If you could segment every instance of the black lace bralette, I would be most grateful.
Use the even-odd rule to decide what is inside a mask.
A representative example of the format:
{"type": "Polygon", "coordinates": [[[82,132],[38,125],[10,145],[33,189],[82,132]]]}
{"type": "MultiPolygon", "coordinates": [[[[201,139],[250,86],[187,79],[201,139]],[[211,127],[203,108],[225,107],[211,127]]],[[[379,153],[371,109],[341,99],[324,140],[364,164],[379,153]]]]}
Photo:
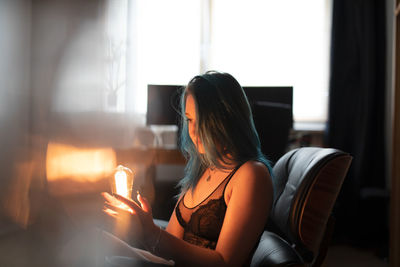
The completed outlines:
{"type": "Polygon", "coordinates": [[[231,178],[240,166],[238,166],[221,182],[207,198],[197,205],[191,208],[187,207],[184,203],[184,199],[185,195],[182,197],[176,206],[175,211],[176,216],[179,223],[184,229],[183,241],[184,240],[192,244],[211,249],[215,249],[224,219],[227,207],[224,197],[225,189],[231,178]]]}

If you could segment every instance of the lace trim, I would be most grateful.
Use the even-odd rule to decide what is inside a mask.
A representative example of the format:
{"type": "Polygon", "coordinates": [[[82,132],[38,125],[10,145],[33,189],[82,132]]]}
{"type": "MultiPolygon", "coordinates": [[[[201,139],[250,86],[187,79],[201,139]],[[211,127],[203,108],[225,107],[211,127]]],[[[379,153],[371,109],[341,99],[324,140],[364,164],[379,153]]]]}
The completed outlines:
{"type": "Polygon", "coordinates": [[[222,180],[209,195],[199,203],[192,207],[188,207],[185,203],[184,198],[185,200],[186,192],[184,195],[181,200],[184,207],[188,209],[194,209],[201,205],[203,203],[212,196],[223,183],[227,180],[229,180],[228,181],[225,185],[225,187],[223,191],[224,193],[226,187],[229,182],[229,181],[236,172],[239,168],[242,165],[240,165],[236,167],[223,179],[223,182],[222,180]]]}

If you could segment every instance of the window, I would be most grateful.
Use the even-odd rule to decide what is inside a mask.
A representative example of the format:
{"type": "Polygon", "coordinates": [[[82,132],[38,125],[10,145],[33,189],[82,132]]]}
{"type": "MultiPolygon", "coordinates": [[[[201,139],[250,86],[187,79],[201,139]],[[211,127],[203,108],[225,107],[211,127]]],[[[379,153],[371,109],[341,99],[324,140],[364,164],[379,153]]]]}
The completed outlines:
{"type": "Polygon", "coordinates": [[[327,114],[328,82],[330,17],[327,7],[329,1],[313,0],[268,0],[244,1],[214,0],[212,8],[212,23],[210,69],[221,69],[234,75],[242,85],[251,85],[256,86],[271,85],[294,86],[294,102],[293,109],[295,122],[325,122],[327,114]]]}
{"type": "MultiPolygon", "coordinates": [[[[133,0],[127,2],[127,34],[128,38],[126,80],[126,95],[119,97],[124,103],[122,110],[144,114],[146,110],[146,100],[147,84],[186,84],[192,76],[210,69],[228,72],[235,76],[243,86],[294,86],[294,118],[296,122],[325,122],[327,114],[331,0],[306,0],[302,1],[292,0],[190,0],[133,0]]],[[[117,4],[125,1],[109,1],[117,4]]]]}

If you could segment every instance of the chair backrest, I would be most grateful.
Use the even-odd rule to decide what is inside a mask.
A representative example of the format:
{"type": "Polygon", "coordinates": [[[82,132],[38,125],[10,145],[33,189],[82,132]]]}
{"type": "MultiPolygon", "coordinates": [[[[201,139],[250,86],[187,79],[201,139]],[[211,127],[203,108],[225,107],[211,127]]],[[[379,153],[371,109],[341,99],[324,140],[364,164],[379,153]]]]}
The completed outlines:
{"type": "Polygon", "coordinates": [[[321,242],[325,232],[328,220],[352,159],[350,155],[339,150],[326,148],[305,147],[290,151],[280,158],[274,167],[274,189],[275,187],[274,203],[269,220],[274,229],[273,231],[277,233],[292,245],[300,254],[306,262],[310,262],[314,261],[319,251],[321,242]]]}

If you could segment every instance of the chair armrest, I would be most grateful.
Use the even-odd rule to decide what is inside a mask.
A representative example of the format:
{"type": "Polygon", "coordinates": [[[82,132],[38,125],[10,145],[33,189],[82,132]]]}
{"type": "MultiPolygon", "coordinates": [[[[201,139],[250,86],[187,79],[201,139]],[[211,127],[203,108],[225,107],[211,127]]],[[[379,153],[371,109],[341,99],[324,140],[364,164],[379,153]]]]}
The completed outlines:
{"type": "Polygon", "coordinates": [[[307,266],[297,252],[283,239],[277,235],[273,233],[268,231],[264,231],[262,235],[259,243],[253,255],[250,266],[253,267],[260,267],[283,266],[307,266]]]}

